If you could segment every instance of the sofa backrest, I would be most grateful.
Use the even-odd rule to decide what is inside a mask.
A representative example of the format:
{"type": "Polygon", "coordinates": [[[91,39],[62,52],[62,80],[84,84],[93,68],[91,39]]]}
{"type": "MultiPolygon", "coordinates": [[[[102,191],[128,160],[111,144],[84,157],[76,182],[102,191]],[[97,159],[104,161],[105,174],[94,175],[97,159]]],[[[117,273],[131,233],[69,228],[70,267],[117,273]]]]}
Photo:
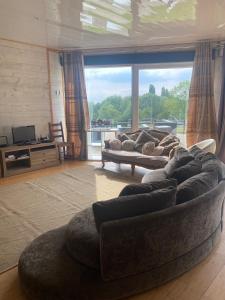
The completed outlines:
{"type": "Polygon", "coordinates": [[[106,222],[102,225],[100,235],[100,258],[102,278],[107,281],[124,277],[151,270],[169,262],[196,248],[209,238],[222,225],[222,210],[225,193],[225,182],[223,179],[215,188],[191,201],[157,212],[135,217],[106,222]]]}

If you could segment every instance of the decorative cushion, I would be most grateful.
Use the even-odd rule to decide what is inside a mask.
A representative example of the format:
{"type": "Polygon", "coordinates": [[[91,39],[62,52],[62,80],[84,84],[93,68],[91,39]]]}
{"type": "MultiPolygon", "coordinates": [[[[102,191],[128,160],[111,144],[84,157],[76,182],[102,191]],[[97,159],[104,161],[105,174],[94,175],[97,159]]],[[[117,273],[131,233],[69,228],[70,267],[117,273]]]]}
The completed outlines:
{"type": "Polygon", "coordinates": [[[177,141],[172,143],[171,143],[168,145],[164,146],[164,149],[162,155],[169,156],[171,150],[178,146],[179,144],[179,142],[177,141]]]}
{"type": "Polygon", "coordinates": [[[150,171],[144,175],[144,177],[142,179],[142,183],[150,183],[155,182],[162,181],[166,179],[167,179],[167,175],[164,169],[165,168],[161,168],[159,169],[150,171]]]}
{"type": "Polygon", "coordinates": [[[126,140],[129,140],[130,139],[128,135],[124,133],[121,135],[122,134],[118,134],[117,138],[122,142],[126,140]]]}
{"type": "Polygon", "coordinates": [[[190,178],[181,183],[177,188],[176,203],[179,204],[186,202],[195,198],[207,192],[213,188],[218,184],[218,177],[216,172],[203,172],[190,178]]]}
{"type": "Polygon", "coordinates": [[[110,149],[115,150],[121,150],[122,144],[120,140],[118,139],[114,139],[109,141],[110,149]]]}
{"type": "Polygon", "coordinates": [[[137,133],[132,133],[128,135],[131,140],[136,141],[140,133],[141,132],[135,132],[137,133]]]}
{"type": "Polygon", "coordinates": [[[158,145],[159,144],[159,140],[155,138],[149,134],[144,130],[139,134],[139,135],[136,141],[135,149],[140,152],[142,152],[142,147],[145,143],[150,142],[150,141],[155,143],[155,145],[158,145]]]}
{"type": "Polygon", "coordinates": [[[100,254],[99,237],[96,227],[92,208],[90,207],[85,209],[75,215],[67,225],[66,234],[66,245],[67,249],[72,257],[79,262],[92,268],[99,268],[99,258],[100,254]]]}
{"type": "Polygon", "coordinates": [[[165,146],[164,147],[170,144],[175,142],[179,142],[179,138],[174,135],[170,134],[166,136],[160,141],[159,145],[161,146],[165,146]]]}
{"type": "Polygon", "coordinates": [[[171,177],[176,179],[178,183],[179,184],[184,181],[191,177],[196,175],[200,173],[202,169],[202,163],[198,160],[192,160],[185,165],[178,168],[174,170],[170,176],[171,177]]]}
{"type": "Polygon", "coordinates": [[[104,140],[105,148],[106,149],[110,149],[110,140],[104,140]]]}
{"type": "Polygon", "coordinates": [[[168,176],[172,176],[171,175],[174,171],[176,169],[186,164],[195,158],[194,157],[194,156],[189,153],[185,148],[180,147],[175,150],[174,156],[168,163],[165,167],[165,172],[166,172],[168,176]]]}
{"type": "Polygon", "coordinates": [[[153,150],[154,152],[155,147],[155,143],[153,142],[148,142],[144,144],[142,148],[142,153],[146,155],[152,155],[153,150]]]}
{"type": "Polygon", "coordinates": [[[93,209],[96,225],[98,230],[100,230],[100,227],[103,222],[109,221],[136,216],[164,209],[175,205],[176,199],[176,188],[171,186],[167,188],[163,189],[156,190],[150,193],[139,194],[135,195],[123,196],[109,200],[105,201],[98,201],[93,204],[93,209]]]}
{"type": "Polygon", "coordinates": [[[146,130],[147,132],[148,133],[159,140],[160,141],[166,136],[170,134],[167,132],[162,131],[154,129],[149,129],[151,130],[146,130]]]}
{"type": "Polygon", "coordinates": [[[163,155],[164,147],[160,146],[156,146],[158,147],[155,147],[151,155],[152,156],[159,156],[163,155]]]}
{"type": "Polygon", "coordinates": [[[122,150],[127,151],[134,151],[135,149],[135,141],[128,139],[130,140],[124,140],[122,143],[122,150]]]}
{"type": "Polygon", "coordinates": [[[125,196],[137,194],[149,193],[155,190],[156,190],[172,186],[176,187],[177,186],[177,182],[176,179],[170,178],[172,179],[165,179],[161,181],[159,181],[148,183],[130,184],[125,186],[120,193],[119,196],[125,196]]]}
{"type": "Polygon", "coordinates": [[[225,167],[224,163],[219,160],[215,155],[211,153],[207,153],[206,155],[201,158],[202,167],[202,171],[205,172],[213,172],[211,171],[217,172],[218,176],[218,180],[220,181],[225,178],[225,167]]]}

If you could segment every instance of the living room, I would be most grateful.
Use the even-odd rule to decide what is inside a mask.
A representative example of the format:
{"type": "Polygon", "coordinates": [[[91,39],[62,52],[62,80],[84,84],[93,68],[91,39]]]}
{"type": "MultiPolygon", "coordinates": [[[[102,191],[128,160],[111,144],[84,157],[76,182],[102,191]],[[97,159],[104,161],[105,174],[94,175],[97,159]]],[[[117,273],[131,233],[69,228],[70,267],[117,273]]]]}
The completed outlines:
{"type": "Polygon", "coordinates": [[[71,300],[161,299],[225,300],[225,261],[224,248],[223,213],[225,187],[225,1],[195,0],[75,0],[10,0],[0,2],[0,206],[0,300],[21,300],[60,299],[71,300]]]}

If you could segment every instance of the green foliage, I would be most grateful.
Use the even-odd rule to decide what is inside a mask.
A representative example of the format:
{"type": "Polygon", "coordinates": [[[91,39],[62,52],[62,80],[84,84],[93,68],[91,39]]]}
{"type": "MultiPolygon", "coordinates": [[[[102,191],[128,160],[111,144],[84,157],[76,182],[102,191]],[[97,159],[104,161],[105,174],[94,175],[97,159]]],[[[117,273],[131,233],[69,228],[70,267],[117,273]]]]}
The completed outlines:
{"type": "MultiPolygon", "coordinates": [[[[163,87],[161,92],[161,96],[155,95],[155,89],[154,85],[150,84],[149,89],[149,93],[144,94],[139,97],[139,115],[140,121],[149,120],[172,119],[185,120],[186,109],[189,91],[190,82],[188,81],[181,82],[170,91],[163,87]]],[[[101,103],[97,103],[89,102],[89,109],[92,120],[110,120],[114,122],[128,122],[131,118],[131,97],[123,97],[116,95],[105,98],[101,103]]]]}
{"type": "Polygon", "coordinates": [[[149,87],[149,93],[155,95],[155,86],[152,84],[150,84],[149,87]]]}

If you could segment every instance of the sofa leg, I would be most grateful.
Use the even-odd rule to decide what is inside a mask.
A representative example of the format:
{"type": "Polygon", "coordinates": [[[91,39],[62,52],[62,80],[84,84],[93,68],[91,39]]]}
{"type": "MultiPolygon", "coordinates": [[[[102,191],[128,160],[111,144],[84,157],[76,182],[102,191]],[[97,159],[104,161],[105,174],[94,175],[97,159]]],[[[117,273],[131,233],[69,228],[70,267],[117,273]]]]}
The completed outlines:
{"type": "Polygon", "coordinates": [[[135,165],[133,164],[131,164],[131,168],[132,172],[131,171],[133,177],[134,174],[135,168],[135,165]]]}
{"type": "Polygon", "coordinates": [[[106,167],[105,166],[105,162],[106,161],[102,160],[102,168],[106,167]]]}

